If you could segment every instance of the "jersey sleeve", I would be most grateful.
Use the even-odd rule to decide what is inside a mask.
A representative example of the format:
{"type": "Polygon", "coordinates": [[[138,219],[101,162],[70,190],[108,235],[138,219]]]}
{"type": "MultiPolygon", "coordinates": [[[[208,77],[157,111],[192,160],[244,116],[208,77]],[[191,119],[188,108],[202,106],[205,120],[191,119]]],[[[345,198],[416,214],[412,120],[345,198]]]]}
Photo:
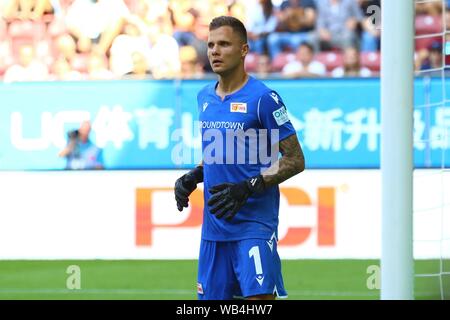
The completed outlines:
{"type": "Polygon", "coordinates": [[[268,130],[277,129],[279,130],[279,142],[294,134],[297,134],[289,118],[286,107],[283,101],[279,95],[274,91],[269,91],[262,96],[259,101],[257,111],[259,120],[263,128],[268,130]]]}
{"type": "Polygon", "coordinates": [[[205,101],[208,94],[208,86],[206,86],[200,90],[197,94],[197,107],[198,115],[207,107],[208,103],[205,101]]]}

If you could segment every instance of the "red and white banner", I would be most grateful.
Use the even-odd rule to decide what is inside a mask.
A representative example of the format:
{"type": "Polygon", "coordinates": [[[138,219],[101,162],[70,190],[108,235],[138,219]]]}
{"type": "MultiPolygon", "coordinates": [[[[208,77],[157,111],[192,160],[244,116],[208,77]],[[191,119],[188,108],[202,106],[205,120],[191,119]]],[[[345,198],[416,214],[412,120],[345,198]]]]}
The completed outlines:
{"type": "MultiPolygon", "coordinates": [[[[181,213],[177,211],[172,190],[175,181],[184,171],[85,171],[81,172],[0,172],[0,259],[195,259],[198,255],[201,229],[203,200],[200,186],[191,196],[190,207],[181,213]]],[[[379,258],[381,254],[381,175],[379,170],[309,170],[281,184],[279,239],[279,254],[284,259],[298,259],[379,258]]],[[[416,258],[438,258],[442,255],[450,255],[450,210],[444,192],[450,193],[450,173],[428,170],[416,171],[414,206],[414,249],[416,258]]]]}

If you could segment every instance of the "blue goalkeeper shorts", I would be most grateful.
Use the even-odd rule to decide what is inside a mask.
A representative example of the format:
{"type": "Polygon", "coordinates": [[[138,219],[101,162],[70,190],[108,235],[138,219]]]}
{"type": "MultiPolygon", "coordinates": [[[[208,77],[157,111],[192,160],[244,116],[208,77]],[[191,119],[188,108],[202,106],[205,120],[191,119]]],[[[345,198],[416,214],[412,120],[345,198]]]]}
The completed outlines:
{"type": "Polygon", "coordinates": [[[239,298],[245,298],[257,295],[274,294],[281,298],[287,297],[283,282],[281,271],[281,262],[277,250],[277,245],[275,237],[269,240],[259,239],[249,239],[237,241],[224,242],[201,240],[198,270],[197,295],[199,300],[227,300],[239,298]]]}

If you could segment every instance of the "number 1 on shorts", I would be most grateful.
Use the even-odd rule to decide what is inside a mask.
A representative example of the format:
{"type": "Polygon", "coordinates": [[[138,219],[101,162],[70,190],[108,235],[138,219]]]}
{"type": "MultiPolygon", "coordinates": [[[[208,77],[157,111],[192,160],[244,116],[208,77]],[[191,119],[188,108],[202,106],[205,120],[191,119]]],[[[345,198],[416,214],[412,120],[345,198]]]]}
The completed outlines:
{"type": "Polygon", "coordinates": [[[259,247],[257,246],[253,246],[249,251],[249,258],[254,258],[255,268],[256,274],[258,275],[263,273],[261,261],[259,247]]]}

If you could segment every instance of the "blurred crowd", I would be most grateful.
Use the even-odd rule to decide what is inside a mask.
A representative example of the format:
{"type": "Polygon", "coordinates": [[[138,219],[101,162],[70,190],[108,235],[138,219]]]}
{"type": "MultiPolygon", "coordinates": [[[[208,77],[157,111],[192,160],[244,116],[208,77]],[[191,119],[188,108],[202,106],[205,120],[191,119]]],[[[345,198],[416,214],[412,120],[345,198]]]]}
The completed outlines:
{"type": "MultiPolygon", "coordinates": [[[[380,0],[158,0],[0,0],[0,75],[4,82],[53,80],[162,79],[197,79],[210,75],[211,71],[206,54],[206,44],[209,22],[213,17],[221,15],[232,15],[242,20],[248,29],[250,52],[246,60],[247,70],[259,77],[280,77],[291,78],[314,77],[365,77],[376,76],[380,69],[380,0]]],[[[416,41],[416,71],[437,69],[443,66],[444,44],[450,41],[444,30],[450,30],[450,10],[442,7],[443,1],[416,1],[416,35],[420,36],[416,41]]]]}

